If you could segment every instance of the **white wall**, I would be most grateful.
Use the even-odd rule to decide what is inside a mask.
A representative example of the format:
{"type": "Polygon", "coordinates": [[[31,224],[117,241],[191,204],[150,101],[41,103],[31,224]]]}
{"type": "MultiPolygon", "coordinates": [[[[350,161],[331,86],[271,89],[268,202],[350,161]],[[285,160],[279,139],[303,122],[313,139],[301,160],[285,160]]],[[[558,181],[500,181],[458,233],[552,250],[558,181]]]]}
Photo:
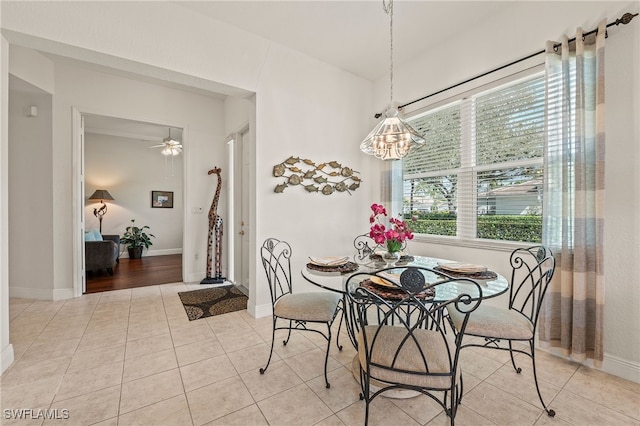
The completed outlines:
{"type": "MultiPolygon", "coordinates": [[[[604,370],[640,382],[640,265],[640,175],[637,167],[640,162],[639,100],[640,88],[640,25],[635,19],[630,25],[608,29],[609,37],[606,41],[606,125],[607,137],[606,160],[605,261],[606,290],[604,335],[605,351],[604,370]]],[[[577,27],[582,26],[586,31],[595,28],[599,20],[607,16],[609,23],[627,12],[638,13],[639,2],[600,2],[512,2],[507,4],[503,13],[461,32],[458,37],[442,45],[428,54],[396,67],[394,79],[394,92],[399,103],[408,102],[542,49],[547,39],[556,40],[565,32],[572,37],[577,27]]],[[[490,265],[503,274],[508,271],[507,252],[475,248],[433,244],[423,240],[414,242],[410,246],[411,251],[418,254],[471,261],[490,265]]],[[[388,95],[388,78],[382,78],[375,82],[375,103],[381,110],[388,95]]],[[[542,56],[527,64],[545,60],[542,56]]]]}
{"type": "MultiPolygon", "coordinates": [[[[10,342],[9,327],[9,292],[8,288],[9,278],[9,254],[8,231],[9,227],[8,210],[8,126],[9,58],[9,44],[4,37],[0,35],[0,373],[4,372],[14,360],[13,346],[10,342]]],[[[2,17],[2,3],[0,3],[0,20],[2,17]]]]}
{"type": "MultiPolygon", "coordinates": [[[[251,224],[255,234],[250,244],[252,263],[250,280],[257,287],[251,291],[250,306],[258,307],[269,303],[257,248],[267,236],[278,236],[292,241],[296,266],[302,265],[308,255],[332,252],[338,247],[350,249],[355,229],[366,229],[369,203],[378,199],[378,161],[359,154],[358,145],[370,126],[371,84],[362,79],[232,27],[204,17],[170,2],[130,3],[126,2],[48,3],[33,4],[14,2],[7,4],[2,23],[3,31],[14,43],[103,62],[113,59],[111,65],[117,68],[141,63],[256,92],[254,138],[256,149],[250,184],[254,193],[251,224]],[[318,161],[336,160],[361,172],[363,186],[352,195],[337,194],[327,197],[292,188],[283,194],[273,194],[275,181],[271,175],[273,165],[291,155],[298,155],[318,161]],[[170,33],[156,22],[172,21],[170,33]]],[[[55,170],[69,170],[69,114],[64,110],[74,104],[81,109],[101,90],[101,84],[87,84],[54,99],[54,108],[61,113],[54,118],[55,142],[61,153],[53,159],[55,170]]],[[[196,199],[210,199],[212,192],[191,188],[189,175],[201,173],[189,161],[203,161],[203,171],[221,162],[216,151],[196,149],[185,157],[187,174],[187,200],[191,192],[197,192],[196,199]]],[[[70,232],[72,224],[68,206],[72,204],[71,193],[64,193],[54,208],[54,222],[63,232],[70,232]]],[[[71,276],[71,262],[62,258],[54,262],[56,279],[68,283],[71,276]]],[[[206,233],[196,235],[196,226],[185,227],[185,241],[205,241],[206,233]]],[[[112,109],[123,115],[145,97],[139,96],[112,109]]],[[[60,90],[60,80],[65,79],[80,84],[77,77],[56,72],[56,93],[60,90]]],[[[53,177],[60,188],[70,188],[70,176],[61,174],[53,177]]],[[[72,242],[68,240],[55,243],[54,253],[67,253],[72,242]]],[[[226,212],[224,193],[218,212],[226,212]]],[[[199,136],[194,129],[188,129],[191,137],[199,136]]],[[[115,102],[116,95],[111,91],[111,101],[115,102]]],[[[186,205],[187,211],[196,206],[186,205]]]]}
{"type": "MultiPolygon", "coordinates": [[[[292,267],[295,272],[294,287],[297,291],[314,289],[300,278],[298,272],[308,260],[308,256],[348,254],[353,251],[353,239],[368,228],[368,206],[379,198],[378,161],[359,152],[359,143],[366,134],[367,120],[370,110],[369,85],[360,79],[288,49],[273,49],[265,63],[257,91],[257,121],[256,214],[256,242],[259,246],[268,236],[288,241],[293,248],[292,267]],[[282,181],[272,176],[273,166],[286,160],[291,155],[312,160],[317,164],[334,160],[359,172],[363,182],[360,188],[351,194],[337,193],[327,196],[317,193],[309,193],[301,187],[290,186],[281,194],[274,193],[274,187],[282,181]]],[[[262,293],[258,292],[258,300],[268,301],[261,263],[257,269],[258,283],[262,285],[262,293]]]]}
{"type": "Polygon", "coordinates": [[[10,79],[9,104],[9,164],[9,220],[11,224],[9,228],[9,260],[11,267],[9,272],[10,292],[12,296],[39,298],[53,298],[51,281],[45,277],[53,276],[53,258],[51,254],[54,236],[53,222],[49,208],[53,202],[52,169],[51,157],[53,148],[52,141],[52,95],[11,75],[10,79]],[[37,117],[29,117],[26,109],[31,106],[37,106],[38,112],[37,117]],[[37,272],[33,268],[37,264],[37,272]],[[37,276],[43,278],[33,279],[37,276]]]}
{"type": "MultiPolygon", "coordinates": [[[[114,201],[106,201],[108,212],[103,218],[103,234],[113,234],[122,235],[133,218],[136,226],[148,225],[150,229],[144,232],[153,234],[156,238],[151,238],[153,244],[145,255],[177,254],[182,252],[184,211],[183,194],[183,156],[167,157],[161,154],[159,149],[149,149],[155,142],[101,134],[85,133],[85,229],[99,229],[99,220],[93,215],[93,210],[101,205],[99,201],[87,200],[96,189],[106,189],[114,197],[114,201]],[[151,192],[153,191],[173,191],[173,208],[151,208],[151,192]]],[[[126,248],[123,244],[121,250],[126,254],[126,248]]]]}

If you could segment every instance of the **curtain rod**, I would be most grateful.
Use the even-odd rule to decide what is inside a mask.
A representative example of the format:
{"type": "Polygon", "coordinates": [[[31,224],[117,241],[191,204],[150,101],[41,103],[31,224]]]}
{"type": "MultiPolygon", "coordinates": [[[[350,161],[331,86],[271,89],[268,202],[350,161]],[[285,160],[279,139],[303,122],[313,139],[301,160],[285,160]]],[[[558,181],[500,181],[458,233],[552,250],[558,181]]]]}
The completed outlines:
{"type": "MultiPolygon", "coordinates": [[[[470,78],[422,97],[399,106],[398,107],[400,110],[405,107],[421,101],[441,93],[452,89],[472,81],[503,69],[541,54],[547,50],[543,49],[542,50],[528,55],[501,66],[470,78]]],[[[607,24],[606,28],[616,25],[617,26],[621,24],[625,25],[631,22],[631,21],[638,13],[633,14],[631,13],[625,13],[622,17],[613,22],[607,24]]],[[[597,32],[599,30],[595,29],[583,34],[583,37],[597,32]]],[[[381,117],[383,113],[378,113],[374,115],[376,119],[381,117]]],[[[575,41],[575,37],[569,40],[570,43],[575,41]]],[[[562,44],[556,44],[554,48],[559,46],[562,44]]]]}

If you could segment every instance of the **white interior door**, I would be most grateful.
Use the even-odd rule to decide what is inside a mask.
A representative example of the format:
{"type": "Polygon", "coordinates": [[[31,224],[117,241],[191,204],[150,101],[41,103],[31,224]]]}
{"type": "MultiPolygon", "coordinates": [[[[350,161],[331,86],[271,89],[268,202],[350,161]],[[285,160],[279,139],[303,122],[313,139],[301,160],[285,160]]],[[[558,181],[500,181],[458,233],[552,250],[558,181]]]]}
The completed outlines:
{"type": "Polygon", "coordinates": [[[250,145],[248,127],[233,136],[230,161],[230,167],[232,175],[232,182],[229,187],[230,219],[232,223],[230,230],[233,234],[233,241],[231,251],[232,258],[230,265],[233,271],[231,275],[235,284],[249,289],[249,243],[250,237],[249,216],[249,156],[248,152],[250,145]]]}
{"type": "Polygon", "coordinates": [[[75,221],[78,226],[74,226],[74,252],[77,255],[73,257],[74,261],[74,296],[78,297],[86,292],[86,279],[85,262],[84,239],[85,224],[84,221],[84,187],[85,183],[84,158],[84,117],[78,109],[72,107],[72,128],[73,158],[74,168],[77,174],[74,180],[74,201],[75,207],[74,211],[76,216],[75,221]]]}
{"type": "Polygon", "coordinates": [[[240,170],[242,182],[240,189],[241,208],[239,209],[241,213],[240,218],[240,245],[241,249],[240,264],[240,271],[239,276],[241,279],[241,285],[248,289],[249,287],[249,272],[250,268],[249,255],[249,243],[251,233],[249,215],[249,190],[250,150],[249,129],[246,127],[240,135],[242,153],[241,158],[242,161],[240,170]]]}

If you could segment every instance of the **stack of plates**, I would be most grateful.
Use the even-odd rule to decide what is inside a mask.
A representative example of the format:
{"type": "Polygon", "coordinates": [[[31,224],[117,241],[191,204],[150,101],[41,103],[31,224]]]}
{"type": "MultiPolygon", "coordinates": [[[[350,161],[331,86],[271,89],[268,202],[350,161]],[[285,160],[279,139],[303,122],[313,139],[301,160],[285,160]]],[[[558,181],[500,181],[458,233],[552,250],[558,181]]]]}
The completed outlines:
{"type": "Polygon", "coordinates": [[[323,257],[309,257],[311,263],[318,266],[331,267],[340,266],[345,264],[349,261],[349,257],[345,256],[341,257],[333,256],[327,256],[323,257]]]}
{"type": "Polygon", "coordinates": [[[483,272],[487,271],[487,267],[482,265],[472,264],[468,263],[448,262],[439,263],[439,267],[445,271],[449,271],[457,273],[470,274],[474,274],[483,272]]]}

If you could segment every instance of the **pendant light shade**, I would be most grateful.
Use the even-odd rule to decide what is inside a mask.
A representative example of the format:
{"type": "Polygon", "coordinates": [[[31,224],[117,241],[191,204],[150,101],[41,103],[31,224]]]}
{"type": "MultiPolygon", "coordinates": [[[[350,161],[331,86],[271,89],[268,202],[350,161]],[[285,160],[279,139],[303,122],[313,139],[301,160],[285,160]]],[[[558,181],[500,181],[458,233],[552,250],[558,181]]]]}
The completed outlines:
{"type": "Polygon", "coordinates": [[[385,118],[381,120],[360,145],[360,149],[366,154],[373,155],[377,158],[384,160],[395,160],[400,159],[407,155],[411,149],[420,147],[425,144],[425,139],[405,121],[398,117],[398,110],[394,107],[390,107],[385,113],[385,118]]]}
{"type": "Polygon", "coordinates": [[[373,155],[377,158],[384,160],[395,160],[403,158],[409,153],[411,149],[418,148],[425,144],[425,139],[414,129],[407,123],[398,116],[398,110],[393,101],[393,0],[383,0],[383,6],[385,13],[390,14],[390,101],[389,106],[385,112],[385,116],[361,143],[360,148],[363,152],[369,155],[373,155]]]}

